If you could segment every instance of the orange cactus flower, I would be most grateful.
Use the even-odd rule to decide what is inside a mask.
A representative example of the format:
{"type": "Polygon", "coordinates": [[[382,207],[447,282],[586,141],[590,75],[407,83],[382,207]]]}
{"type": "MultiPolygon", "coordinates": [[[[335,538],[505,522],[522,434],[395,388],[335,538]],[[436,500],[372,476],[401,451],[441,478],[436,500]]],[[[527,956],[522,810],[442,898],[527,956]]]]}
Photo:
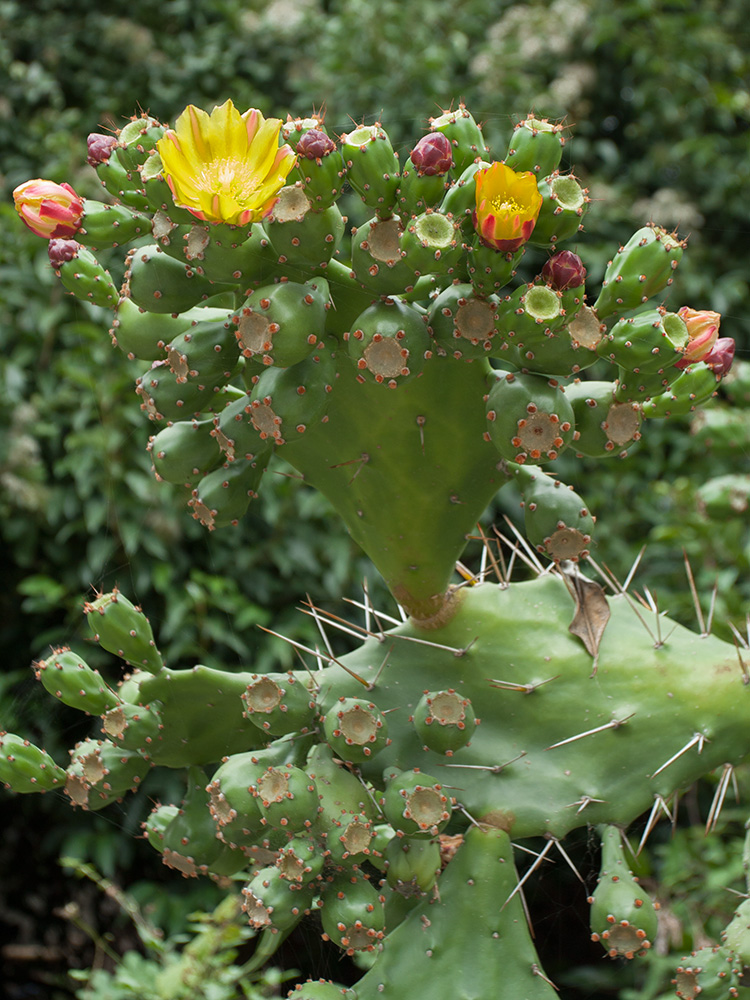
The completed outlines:
{"type": "Polygon", "coordinates": [[[66,183],[59,184],[45,179],[33,179],[23,183],[14,189],[13,196],[16,209],[25,225],[39,236],[45,239],[72,237],[78,232],[84,208],[84,203],[71,186],[66,183]]]}
{"type": "Polygon", "coordinates": [[[265,119],[259,110],[251,109],[241,115],[229,99],[209,114],[191,104],[180,114],[173,129],[168,130],[157,144],[165,175],[176,204],[187,209],[198,218],[207,222],[243,225],[261,220],[269,214],[277,200],[277,196],[296,160],[295,152],[287,145],[279,146],[278,138],[282,124],[280,119],[265,119]]]}
{"type": "Polygon", "coordinates": [[[682,361],[688,363],[702,360],[711,352],[718,338],[721,317],[719,313],[707,310],[695,310],[684,305],[678,311],[677,315],[685,322],[690,339],[685,349],[682,361]]]}
{"type": "Polygon", "coordinates": [[[516,172],[500,162],[495,162],[490,167],[477,171],[475,176],[476,190],[476,209],[474,215],[474,226],[483,243],[501,252],[514,252],[531,237],[542,203],[542,197],[537,186],[535,176],[532,172],[516,172]]]}

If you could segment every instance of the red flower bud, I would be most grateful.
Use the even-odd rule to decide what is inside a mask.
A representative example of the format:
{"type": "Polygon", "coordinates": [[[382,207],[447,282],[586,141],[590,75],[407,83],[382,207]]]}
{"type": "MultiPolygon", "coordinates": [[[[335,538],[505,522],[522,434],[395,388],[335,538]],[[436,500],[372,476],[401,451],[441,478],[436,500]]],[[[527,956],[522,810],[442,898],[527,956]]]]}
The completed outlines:
{"type": "Polygon", "coordinates": [[[542,269],[541,275],[547,284],[557,291],[564,291],[571,288],[580,287],[584,283],[587,271],[580,257],[571,251],[565,250],[557,253],[546,261],[542,269]]]}
{"type": "Polygon", "coordinates": [[[81,247],[79,243],[74,240],[68,240],[57,238],[50,240],[48,248],[48,253],[51,265],[57,270],[65,263],[77,257],[81,247]]]}
{"type": "Polygon", "coordinates": [[[705,363],[710,366],[717,377],[722,377],[728,373],[732,365],[735,351],[735,342],[732,338],[725,337],[717,339],[712,349],[702,360],[705,363]]]}
{"type": "Polygon", "coordinates": [[[117,140],[114,136],[97,133],[90,133],[87,139],[87,144],[88,152],[87,161],[93,168],[100,164],[108,162],[113,148],[117,145],[117,140]]]}
{"type": "Polygon", "coordinates": [[[83,202],[71,186],[65,183],[59,184],[44,179],[35,179],[24,182],[14,190],[13,195],[16,209],[24,223],[37,235],[46,239],[57,237],[72,237],[78,232],[84,207],[83,202]]]}
{"type": "Polygon", "coordinates": [[[321,159],[331,153],[336,147],[335,143],[327,134],[320,130],[313,128],[304,133],[296,144],[296,152],[300,155],[310,160],[317,159],[321,159]]]}
{"type": "Polygon", "coordinates": [[[411,160],[420,176],[442,176],[450,170],[453,164],[452,148],[450,140],[441,132],[432,132],[422,137],[411,152],[411,160]]]}

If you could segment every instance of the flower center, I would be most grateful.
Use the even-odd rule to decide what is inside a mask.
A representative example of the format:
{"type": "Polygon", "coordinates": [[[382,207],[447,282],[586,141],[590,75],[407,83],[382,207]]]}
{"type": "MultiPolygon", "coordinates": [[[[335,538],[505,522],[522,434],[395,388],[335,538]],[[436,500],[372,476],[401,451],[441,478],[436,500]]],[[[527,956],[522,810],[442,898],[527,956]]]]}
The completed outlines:
{"type": "Polygon", "coordinates": [[[199,185],[203,190],[226,196],[240,202],[256,188],[256,180],[253,173],[248,164],[235,158],[226,157],[206,163],[200,174],[199,185]]]}
{"type": "Polygon", "coordinates": [[[499,196],[491,200],[491,205],[494,211],[498,213],[504,212],[507,213],[521,213],[524,209],[516,200],[508,196],[499,196]]]}

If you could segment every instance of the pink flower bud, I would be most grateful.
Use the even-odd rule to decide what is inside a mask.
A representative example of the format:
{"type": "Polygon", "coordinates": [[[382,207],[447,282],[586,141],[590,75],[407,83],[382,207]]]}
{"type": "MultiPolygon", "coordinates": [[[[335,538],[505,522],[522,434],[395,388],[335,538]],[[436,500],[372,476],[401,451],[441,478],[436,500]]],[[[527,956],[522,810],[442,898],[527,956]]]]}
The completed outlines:
{"type": "Polygon", "coordinates": [[[705,363],[710,366],[717,377],[722,377],[727,374],[731,367],[733,362],[735,350],[735,341],[731,338],[726,337],[722,338],[718,338],[709,353],[701,359],[705,363]]]}
{"type": "Polygon", "coordinates": [[[70,185],[65,183],[59,184],[44,179],[34,179],[23,183],[14,190],[13,195],[16,209],[24,223],[37,235],[46,239],[57,237],[73,237],[79,229],[84,207],[83,202],[70,185]]]}
{"type": "Polygon", "coordinates": [[[450,140],[441,132],[432,132],[422,137],[411,152],[411,160],[420,176],[442,176],[450,170],[453,164],[452,148],[450,140]]]}
{"type": "Polygon", "coordinates": [[[706,360],[706,356],[710,353],[718,338],[721,315],[715,312],[707,310],[695,310],[683,305],[679,310],[677,314],[686,324],[690,340],[684,351],[684,356],[678,364],[681,368],[694,361],[706,360]]]}
{"type": "Polygon", "coordinates": [[[48,253],[51,265],[57,270],[65,263],[77,257],[81,247],[79,243],[74,240],[68,240],[57,238],[50,240],[48,248],[48,253]]]}
{"type": "Polygon", "coordinates": [[[547,284],[557,291],[563,291],[583,285],[587,272],[580,257],[571,251],[565,250],[557,253],[546,261],[542,269],[541,275],[547,284]]]}
{"type": "Polygon", "coordinates": [[[296,148],[296,152],[300,155],[308,159],[321,159],[331,153],[336,147],[335,142],[324,132],[318,129],[310,129],[303,134],[297,143],[296,148]]]}
{"type": "Polygon", "coordinates": [[[114,136],[97,133],[90,133],[87,139],[87,144],[88,152],[87,161],[93,168],[100,164],[108,162],[113,148],[117,145],[117,140],[114,136]]]}

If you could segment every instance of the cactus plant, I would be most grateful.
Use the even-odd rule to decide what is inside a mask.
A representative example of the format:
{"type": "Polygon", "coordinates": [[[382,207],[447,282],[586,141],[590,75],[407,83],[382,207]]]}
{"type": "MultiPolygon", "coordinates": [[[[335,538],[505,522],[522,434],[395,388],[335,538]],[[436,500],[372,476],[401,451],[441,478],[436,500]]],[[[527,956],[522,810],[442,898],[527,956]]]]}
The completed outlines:
{"type": "MultiPolygon", "coordinates": [[[[611,258],[599,296],[588,305],[583,261],[558,245],[578,232],[589,198],[573,175],[559,173],[563,126],[530,117],[519,125],[503,158],[491,160],[480,127],[464,106],[435,118],[402,166],[382,124],[356,127],[336,143],[320,118],[270,120],[227,103],[210,114],[190,106],[169,130],[151,118],[132,121],[112,143],[89,137],[90,160],[117,206],[81,201],[66,187],[64,241],[31,198],[46,182],[21,184],[15,197],[23,221],[50,242],[50,259],[72,294],[115,309],[112,342],[146,368],[136,387],[143,411],[156,427],[149,446],[156,475],[183,490],[188,509],[211,530],[239,522],[278,454],[325,496],[382,575],[402,614],[394,619],[365,603],[366,624],[350,626],[311,607],[323,635],[320,649],[300,648],[300,670],[265,674],[163,664],[145,614],[115,590],[84,607],[95,641],[129,665],[124,680],[104,679],[70,651],[58,650],[34,668],[47,689],[66,704],[103,717],[102,731],[74,749],[67,770],[18,735],[1,735],[0,780],[19,793],[65,788],[74,805],[96,810],[127,793],[151,767],[185,768],[185,799],[159,806],[143,824],[147,839],[182,875],[243,879],[243,909],[260,935],[255,962],[265,962],[304,915],[320,911],[325,938],[369,969],[351,989],[323,980],[299,986],[292,996],[375,998],[483,997],[503,982],[502,997],[541,1000],[556,995],[528,928],[510,839],[545,838],[531,874],[571,830],[591,824],[603,838],[602,870],[591,899],[593,935],[611,956],[631,958],[649,947],[657,914],[629,872],[619,835],[645,811],[655,818],[684,787],[718,766],[738,764],[750,751],[747,670],[734,646],[665,621],[658,609],[641,606],[609,573],[596,583],[581,572],[595,539],[595,512],[554,474],[539,467],[565,451],[608,459],[648,434],[649,421],[689,411],[715,394],[732,356],[688,311],[669,312],[661,300],[685,247],[681,238],[654,225],[638,230],[611,258]],[[453,569],[489,500],[509,482],[521,492],[528,541],[516,550],[537,572],[533,579],[511,584],[488,542],[498,581],[466,572],[457,585],[453,569]],[[115,244],[134,241],[119,294],[90,247],[115,244]],[[348,233],[336,202],[348,183],[373,216],[348,233]],[[361,636],[361,646],[337,657],[327,637],[329,627],[361,636]],[[515,278],[522,259],[531,282],[515,278]],[[464,975],[469,952],[475,976],[464,975]]],[[[745,955],[732,928],[717,960],[730,977],[745,955]]],[[[681,996],[705,979],[695,963],[675,972],[681,996]]]]}

